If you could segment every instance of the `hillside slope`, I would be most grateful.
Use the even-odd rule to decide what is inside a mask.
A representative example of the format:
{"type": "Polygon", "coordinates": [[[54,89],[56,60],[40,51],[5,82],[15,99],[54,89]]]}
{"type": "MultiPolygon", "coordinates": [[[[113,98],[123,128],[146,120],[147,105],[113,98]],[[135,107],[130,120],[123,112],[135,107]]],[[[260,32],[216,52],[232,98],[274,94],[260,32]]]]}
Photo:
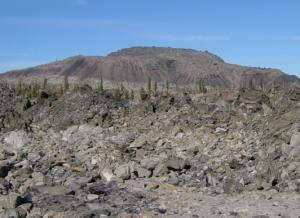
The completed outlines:
{"type": "Polygon", "coordinates": [[[295,83],[300,81],[297,77],[287,75],[277,69],[273,69],[246,67],[225,63],[220,57],[205,51],[205,52],[188,49],[165,48],[155,47],[133,47],[114,52],[105,57],[87,56],[76,56],[47,64],[21,70],[11,71],[4,74],[0,75],[0,79],[30,77],[59,76],[67,75],[76,77],[82,80],[88,78],[99,78],[100,74],[106,80],[114,82],[128,81],[129,82],[146,82],[148,77],[159,82],[170,81],[171,83],[186,84],[194,83],[200,80],[205,80],[207,84],[214,86],[231,87],[239,86],[242,80],[249,77],[265,83],[295,83]]]}

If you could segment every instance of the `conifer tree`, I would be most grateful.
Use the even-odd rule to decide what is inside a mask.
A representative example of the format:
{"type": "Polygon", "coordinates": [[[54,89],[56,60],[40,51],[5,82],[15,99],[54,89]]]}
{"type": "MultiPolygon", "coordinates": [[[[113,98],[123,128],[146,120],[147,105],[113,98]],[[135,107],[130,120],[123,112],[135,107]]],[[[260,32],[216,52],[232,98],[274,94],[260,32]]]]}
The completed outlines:
{"type": "Polygon", "coordinates": [[[148,77],[148,82],[147,86],[148,88],[148,92],[151,92],[151,84],[152,82],[150,77],[148,77]]]}
{"type": "Polygon", "coordinates": [[[46,90],[47,88],[48,83],[48,79],[46,78],[44,78],[43,85],[43,90],[46,90]]]}
{"type": "Polygon", "coordinates": [[[155,80],[154,85],[154,91],[156,94],[157,90],[157,82],[155,80]]]}
{"type": "Polygon", "coordinates": [[[64,77],[64,89],[65,91],[69,90],[69,86],[68,77],[66,74],[64,77]]]}

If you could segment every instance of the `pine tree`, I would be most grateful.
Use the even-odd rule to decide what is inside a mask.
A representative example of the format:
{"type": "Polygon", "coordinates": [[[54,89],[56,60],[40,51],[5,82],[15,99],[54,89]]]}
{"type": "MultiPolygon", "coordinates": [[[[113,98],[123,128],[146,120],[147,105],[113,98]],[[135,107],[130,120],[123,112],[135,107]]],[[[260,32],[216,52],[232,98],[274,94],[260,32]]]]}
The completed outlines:
{"type": "Polygon", "coordinates": [[[100,92],[103,93],[104,89],[103,83],[103,79],[101,75],[100,82],[100,92]]]}
{"type": "Polygon", "coordinates": [[[120,100],[121,98],[121,92],[120,88],[117,88],[113,90],[113,95],[115,99],[120,100]]]}
{"type": "Polygon", "coordinates": [[[207,91],[207,89],[205,85],[203,80],[199,80],[197,86],[198,92],[201,93],[206,93],[207,91]]]}
{"type": "Polygon", "coordinates": [[[169,92],[169,82],[170,81],[166,80],[166,90],[168,94],[169,92]]]}
{"type": "Polygon", "coordinates": [[[125,88],[124,87],[122,82],[120,86],[121,87],[120,90],[121,93],[123,93],[125,88]]]}
{"type": "Polygon", "coordinates": [[[157,90],[157,82],[155,80],[154,85],[154,91],[156,94],[157,90]]]}
{"type": "Polygon", "coordinates": [[[48,79],[46,78],[44,78],[43,85],[43,90],[46,90],[47,89],[48,79]]]}
{"type": "Polygon", "coordinates": [[[62,96],[64,93],[64,89],[62,84],[61,83],[59,91],[59,95],[62,96]]]}
{"type": "Polygon", "coordinates": [[[134,99],[134,92],[131,88],[130,98],[133,99],[134,99]]]}
{"type": "Polygon", "coordinates": [[[140,99],[143,101],[147,99],[148,97],[148,95],[147,95],[145,90],[142,86],[139,91],[140,99]]]}
{"type": "Polygon", "coordinates": [[[97,88],[100,93],[102,94],[104,92],[103,79],[101,75],[100,77],[100,81],[98,85],[98,88],[97,88]]]}
{"type": "Polygon", "coordinates": [[[21,95],[23,91],[23,85],[21,80],[19,80],[16,88],[16,91],[18,95],[21,95]]]}
{"type": "Polygon", "coordinates": [[[65,91],[69,90],[69,86],[68,77],[66,74],[64,77],[64,91],[65,91]]]}
{"type": "Polygon", "coordinates": [[[148,92],[151,92],[151,82],[152,84],[151,79],[152,78],[148,77],[148,82],[147,86],[148,88],[148,92]]]}
{"type": "Polygon", "coordinates": [[[34,83],[30,85],[30,97],[32,98],[36,98],[38,95],[39,88],[37,84],[35,83],[34,83]]]}
{"type": "Polygon", "coordinates": [[[124,94],[123,95],[125,100],[128,100],[129,98],[129,92],[126,88],[124,91],[124,94]]]}

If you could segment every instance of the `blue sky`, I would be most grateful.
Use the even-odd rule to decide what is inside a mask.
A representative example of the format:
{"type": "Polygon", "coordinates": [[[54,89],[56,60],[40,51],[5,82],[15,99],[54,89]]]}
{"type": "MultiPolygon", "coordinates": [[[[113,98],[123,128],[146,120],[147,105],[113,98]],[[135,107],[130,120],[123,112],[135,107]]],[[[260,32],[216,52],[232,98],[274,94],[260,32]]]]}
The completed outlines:
{"type": "Polygon", "coordinates": [[[250,66],[270,67],[279,68],[288,73],[300,76],[300,0],[294,0],[104,0],[0,0],[0,72],[49,62],[78,54],[93,55],[105,55],[115,50],[132,46],[166,46],[207,50],[221,56],[226,62],[250,66]]]}

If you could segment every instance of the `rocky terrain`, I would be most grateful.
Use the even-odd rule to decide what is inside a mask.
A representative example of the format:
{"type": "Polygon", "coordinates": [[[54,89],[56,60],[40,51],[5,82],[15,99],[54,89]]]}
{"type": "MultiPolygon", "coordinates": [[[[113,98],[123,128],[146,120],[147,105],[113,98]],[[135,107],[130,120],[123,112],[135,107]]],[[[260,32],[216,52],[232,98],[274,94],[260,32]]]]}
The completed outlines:
{"type": "Polygon", "coordinates": [[[52,80],[52,82],[61,81],[60,77],[68,76],[79,82],[90,79],[94,80],[101,76],[105,80],[115,83],[122,82],[137,83],[146,82],[148,77],[155,81],[165,83],[165,81],[176,84],[194,84],[201,80],[205,81],[206,85],[212,86],[231,87],[238,87],[242,82],[250,78],[264,84],[279,84],[284,85],[295,84],[299,84],[299,80],[297,77],[288,75],[276,69],[272,69],[249,67],[240,66],[227,63],[219,57],[206,51],[205,52],[189,49],[162,48],[160,47],[134,47],[114,52],[104,57],[77,56],[68,58],[64,60],[26,69],[9,72],[5,74],[1,74],[0,78],[8,80],[41,79],[47,78],[52,80]]]}
{"type": "Polygon", "coordinates": [[[10,85],[0,82],[0,217],[6,218],[11,217],[43,218],[82,217],[251,217],[256,218],[279,217],[300,217],[300,211],[300,87],[263,89],[251,89],[213,90],[203,94],[170,91],[166,94],[149,92],[147,98],[141,98],[140,93],[135,93],[134,98],[115,97],[112,90],[97,91],[86,85],[59,95],[52,94],[49,89],[40,91],[38,97],[24,98],[10,85]]]}

